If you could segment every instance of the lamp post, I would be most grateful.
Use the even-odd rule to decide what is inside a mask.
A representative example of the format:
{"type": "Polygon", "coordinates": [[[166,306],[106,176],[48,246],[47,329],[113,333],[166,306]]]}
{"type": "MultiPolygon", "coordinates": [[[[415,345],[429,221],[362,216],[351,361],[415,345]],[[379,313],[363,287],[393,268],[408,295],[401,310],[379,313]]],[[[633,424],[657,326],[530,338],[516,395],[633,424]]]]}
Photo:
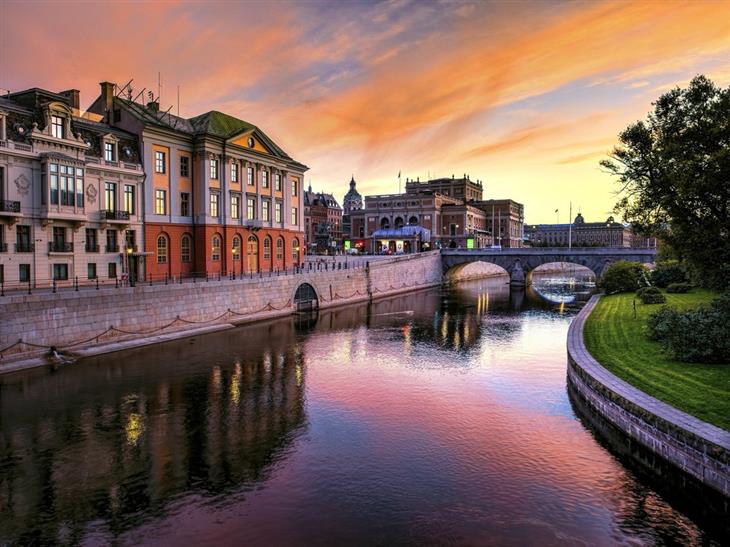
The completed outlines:
{"type": "Polygon", "coordinates": [[[131,255],[133,251],[132,247],[127,246],[126,250],[127,264],[127,272],[130,286],[134,288],[134,279],[132,275],[131,268],[131,259],[132,259],[131,255]]]}

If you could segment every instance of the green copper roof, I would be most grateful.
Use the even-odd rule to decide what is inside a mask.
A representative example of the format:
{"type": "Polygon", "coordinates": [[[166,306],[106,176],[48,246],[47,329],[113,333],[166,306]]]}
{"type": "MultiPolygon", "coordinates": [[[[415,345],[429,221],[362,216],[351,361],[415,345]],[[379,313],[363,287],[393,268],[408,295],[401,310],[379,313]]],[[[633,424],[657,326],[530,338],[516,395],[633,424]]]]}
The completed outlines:
{"type": "Polygon", "coordinates": [[[218,111],[211,111],[199,116],[194,117],[189,120],[195,129],[196,133],[204,133],[225,138],[229,137],[246,130],[257,129],[254,125],[234,117],[218,111]]]}

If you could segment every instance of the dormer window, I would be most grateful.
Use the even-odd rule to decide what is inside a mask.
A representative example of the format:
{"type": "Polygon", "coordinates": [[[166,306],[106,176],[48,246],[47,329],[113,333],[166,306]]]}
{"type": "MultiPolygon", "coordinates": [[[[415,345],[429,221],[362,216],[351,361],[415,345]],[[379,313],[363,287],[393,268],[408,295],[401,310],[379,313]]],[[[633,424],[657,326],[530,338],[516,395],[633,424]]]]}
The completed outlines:
{"type": "Polygon", "coordinates": [[[104,142],[104,157],[105,161],[115,161],[116,157],[115,145],[111,142],[104,142]]]}
{"type": "Polygon", "coordinates": [[[61,116],[51,115],[51,131],[53,136],[57,138],[64,138],[64,120],[61,116]]]}

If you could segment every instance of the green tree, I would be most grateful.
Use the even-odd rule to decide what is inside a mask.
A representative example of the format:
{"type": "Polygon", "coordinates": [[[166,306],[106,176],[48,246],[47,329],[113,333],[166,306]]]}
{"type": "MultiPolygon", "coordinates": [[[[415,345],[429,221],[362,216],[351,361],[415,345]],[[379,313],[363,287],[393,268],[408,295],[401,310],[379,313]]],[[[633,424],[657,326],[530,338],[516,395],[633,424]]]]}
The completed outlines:
{"type": "Polygon", "coordinates": [[[669,245],[678,258],[687,262],[698,280],[707,286],[726,287],[730,278],[730,88],[720,89],[704,76],[696,76],[686,89],[677,88],[663,95],[653,104],[654,108],[645,121],[639,121],[626,128],[619,136],[620,144],[601,165],[620,180],[621,188],[615,210],[640,233],[656,235],[669,245]]]}

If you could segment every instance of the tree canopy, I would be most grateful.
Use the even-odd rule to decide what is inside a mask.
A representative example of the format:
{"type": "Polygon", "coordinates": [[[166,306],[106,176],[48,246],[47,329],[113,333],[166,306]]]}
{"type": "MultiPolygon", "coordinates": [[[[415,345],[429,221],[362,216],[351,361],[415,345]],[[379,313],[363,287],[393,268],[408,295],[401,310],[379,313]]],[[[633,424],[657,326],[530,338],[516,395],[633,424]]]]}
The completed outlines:
{"type": "Polygon", "coordinates": [[[615,210],[640,233],[657,236],[694,270],[699,280],[711,286],[727,288],[730,271],[730,88],[720,89],[704,76],[696,76],[685,89],[676,88],[664,94],[653,104],[654,110],[648,114],[647,119],[630,125],[619,136],[619,144],[601,165],[618,178],[621,188],[615,210]]]}

